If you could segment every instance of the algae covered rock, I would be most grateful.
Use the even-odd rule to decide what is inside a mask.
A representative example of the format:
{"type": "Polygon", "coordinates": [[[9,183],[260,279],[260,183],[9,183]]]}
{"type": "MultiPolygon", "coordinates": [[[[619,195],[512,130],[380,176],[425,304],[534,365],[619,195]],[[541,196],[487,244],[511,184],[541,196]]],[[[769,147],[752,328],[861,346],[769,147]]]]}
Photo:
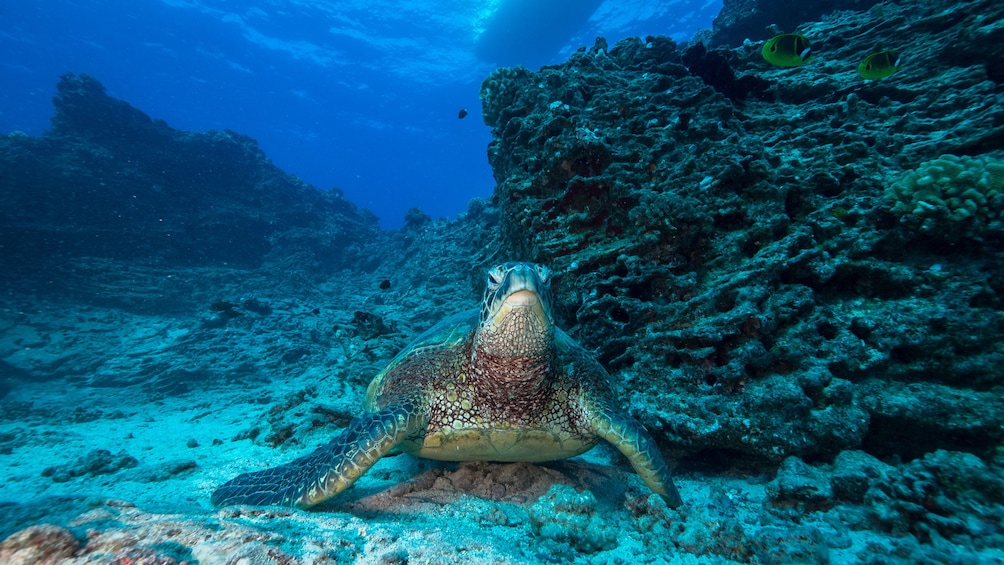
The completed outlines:
{"type": "Polygon", "coordinates": [[[889,473],[887,478],[879,481],[867,492],[866,501],[872,512],[872,518],[879,526],[896,533],[910,533],[926,543],[939,537],[967,547],[986,548],[1001,547],[1004,541],[1004,468],[994,463],[988,464],[972,454],[939,450],[889,473]]]}
{"type": "Polygon", "coordinates": [[[1004,152],[998,114],[1004,95],[995,85],[996,68],[982,55],[976,64],[943,55],[944,45],[964,44],[991,19],[1004,17],[1002,5],[973,0],[948,13],[915,3],[837,12],[821,22],[807,22],[799,32],[827,40],[827,53],[794,70],[770,66],[752,41],[734,49],[682,47],[663,37],[627,38],[607,49],[580,50],[561,65],[497,71],[482,86],[483,115],[494,136],[487,153],[495,175],[501,246],[508,258],[552,265],[564,326],[623,382],[633,411],[658,439],[687,453],[749,454],[779,462],[790,456],[831,459],[844,450],[860,448],[884,456],[908,446],[910,458],[962,441],[965,450],[981,453],[1004,439],[1004,400],[988,391],[1004,383],[999,367],[1004,361],[1004,301],[1000,276],[1004,262],[994,247],[1000,219],[997,166],[990,158],[1004,152]],[[911,45],[911,64],[884,81],[862,82],[855,71],[863,52],[859,37],[876,35],[876,42],[911,45]],[[909,172],[943,154],[975,155],[938,165],[951,180],[947,189],[932,189],[911,207],[916,183],[941,186],[909,172]],[[955,225],[972,231],[972,248],[961,248],[945,237],[955,225]],[[912,210],[932,204],[943,203],[928,231],[912,210]],[[890,179],[911,178],[889,200],[890,179]],[[911,22],[874,31],[876,19],[911,22]]]}
{"type": "Polygon", "coordinates": [[[834,496],[838,499],[858,503],[862,502],[868,489],[879,480],[885,479],[888,473],[893,470],[893,467],[862,451],[854,450],[848,450],[840,453],[835,460],[830,478],[831,486],[834,496]]]}

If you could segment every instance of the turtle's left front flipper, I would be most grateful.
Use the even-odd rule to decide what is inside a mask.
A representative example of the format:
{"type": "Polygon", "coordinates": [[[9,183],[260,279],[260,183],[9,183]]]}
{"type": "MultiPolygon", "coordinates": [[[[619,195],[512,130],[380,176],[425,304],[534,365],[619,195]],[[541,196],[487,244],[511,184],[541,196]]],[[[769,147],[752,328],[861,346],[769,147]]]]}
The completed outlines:
{"type": "Polygon", "coordinates": [[[683,502],[673,481],[667,466],[652,437],[641,424],[626,414],[609,408],[601,409],[593,424],[597,435],[612,444],[629,459],[632,466],[653,492],[662,496],[669,507],[674,508],[681,506],[683,502]]]}
{"type": "Polygon", "coordinates": [[[260,505],[278,505],[305,508],[315,505],[336,495],[347,488],[398,443],[426,424],[418,409],[406,404],[394,404],[374,413],[369,413],[353,420],[340,436],[308,455],[281,466],[240,475],[221,486],[213,493],[211,501],[217,507],[237,504],[260,505]]]}

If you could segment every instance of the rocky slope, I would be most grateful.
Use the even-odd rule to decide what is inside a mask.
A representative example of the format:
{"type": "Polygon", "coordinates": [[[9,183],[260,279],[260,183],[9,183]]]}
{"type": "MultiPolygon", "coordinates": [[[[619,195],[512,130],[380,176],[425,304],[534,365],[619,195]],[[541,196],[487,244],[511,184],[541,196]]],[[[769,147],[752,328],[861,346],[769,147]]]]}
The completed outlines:
{"type": "Polygon", "coordinates": [[[99,81],[86,75],[65,75],[58,84],[52,128],[41,138],[13,135],[0,141],[0,225],[5,226],[0,244],[16,265],[35,265],[75,256],[133,259],[151,265],[201,265],[225,263],[244,267],[259,266],[270,252],[284,253],[302,230],[327,233],[327,241],[315,237],[308,267],[327,272],[366,261],[358,246],[378,231],[375,218],[340,197],[337,191],[321,192],[276,169],[251,138],[227,130],[196,134],[175,130],[121,101],[108,97],[99,81]]]}

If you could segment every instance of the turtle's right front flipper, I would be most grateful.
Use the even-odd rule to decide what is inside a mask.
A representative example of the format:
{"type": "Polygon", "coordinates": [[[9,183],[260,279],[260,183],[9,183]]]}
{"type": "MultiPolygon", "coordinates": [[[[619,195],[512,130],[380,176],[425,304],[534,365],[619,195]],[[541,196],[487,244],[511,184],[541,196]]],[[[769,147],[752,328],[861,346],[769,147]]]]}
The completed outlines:
{"type": "Polygon", "coordinates": [[[632,466],[652,491],[661,496],[670,508],[677,508],[683,504],[682,499],[673,481],[667,466],[653,439],[642,425],[625,413],[608,408],[597,410],[593,425],[598,436],[608,441],[627,457],[632,466]]]}
{"type": "Polygon", "coordinates": [[[240,475],[219,487],[213,494],[211,500],[215,507],[240,504],[257,505],[278,505],[305,508],[315,505],[336,495],[347,488],[398,443],[425,425],[425,420],[413,406],[396,404],[375,413],[370,413],[353,420],[340,436],[308,455],[281,466],[240,475]]]}

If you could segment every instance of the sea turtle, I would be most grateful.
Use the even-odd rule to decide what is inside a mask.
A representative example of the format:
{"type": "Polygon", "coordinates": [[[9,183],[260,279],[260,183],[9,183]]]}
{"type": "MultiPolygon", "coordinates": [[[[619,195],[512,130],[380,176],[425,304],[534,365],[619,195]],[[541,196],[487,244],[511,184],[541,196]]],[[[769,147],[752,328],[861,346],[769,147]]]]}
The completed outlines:
{"type": "Polygon", "coordinates": [[[448,317],[407,346],[369,384],[362,417],[356,417],[338,437],[312,453],[281,466],[240,475],[216,489],[211,502],[217,506],[240,504],[310,507],[339,494],[395,447],[419,457],[452,461],[549,461],[580,455],[606,439],[623,453],[650,488],[674,508],[682,503],[663,458],[645,428],[617,406],[609,375],[581,346],[553,324],[548,268],[531,263],[507,263],[490,268],[481,308],[448,317]]]}

